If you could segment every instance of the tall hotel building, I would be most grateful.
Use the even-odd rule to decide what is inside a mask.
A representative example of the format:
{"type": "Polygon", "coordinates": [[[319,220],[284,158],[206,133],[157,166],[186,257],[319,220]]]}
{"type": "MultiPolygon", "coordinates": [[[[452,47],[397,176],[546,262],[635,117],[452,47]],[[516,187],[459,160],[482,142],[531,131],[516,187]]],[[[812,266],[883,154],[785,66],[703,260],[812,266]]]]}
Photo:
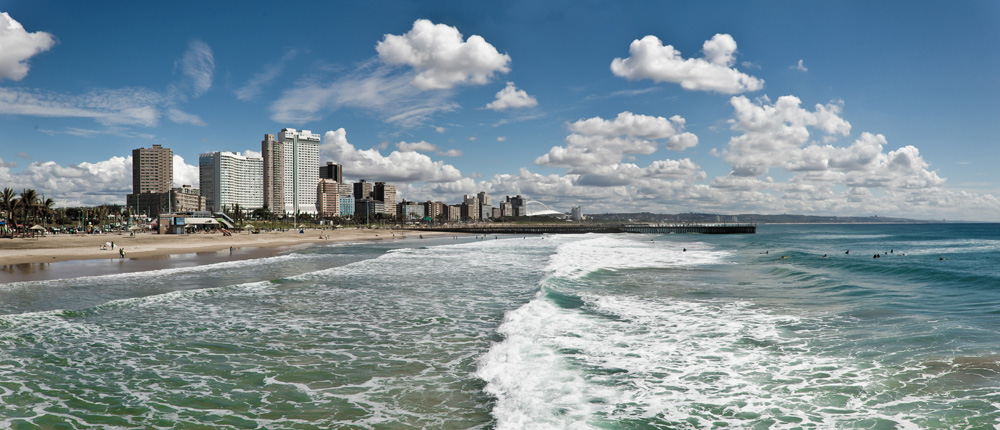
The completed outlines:
{"type": "Polygon", "coordinates": [[[397,195],[396,186],[387,184],[384,182],[376,182],[374,185],[372,194],[374,199],[384,202],[384,210],[383,214],[387,217],[395,217],[397,214],[396,193],[397,195]]]}
{"type": "Polygon", "coordinates": [[[157,144],[149,148],[140,148],[132,150],[133,186],[133,193],[127,196],[127,206],[136,209],[138,214],[145,214],[152,217],[168,210],[169,193],[173,185],[173,155],[172,150],[157,144]]]}
{"type": "Polygon", "coordinates": [[[263,205],[272,212],[278,214],[293,214],[297,211],[304,213],[317,214],[317,188],[319,181],[319,152],[320,136],[308,130],[299,130],[285,128],[276,136],[267,133],[262,141],[263,167],[263,205]]]}
{"type": "MultiPolygon", "coordinates": [[[[202,153],[199,158],[199,174],[201,194],[206,198],[205,205],[207,210],[216,212],[237,204],[244,210],[251,210],[263,207],[264,201],[263,191],[259,185],[263,183],[264,163],[261,158],[243,156],[232,152],[202,153]]],[[[315,188],[311,194],[315,199],[315,188]]]]}

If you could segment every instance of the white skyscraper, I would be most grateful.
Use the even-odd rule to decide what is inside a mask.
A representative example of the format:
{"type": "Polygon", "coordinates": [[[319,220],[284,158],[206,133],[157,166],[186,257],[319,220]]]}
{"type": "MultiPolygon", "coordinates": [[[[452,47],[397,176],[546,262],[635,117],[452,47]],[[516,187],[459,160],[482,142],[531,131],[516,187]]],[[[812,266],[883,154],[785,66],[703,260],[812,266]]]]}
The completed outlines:
{"type": "Polygon", "coordinates": [[[261,181],[264,185],[264,195],[270,199],[267,204],[272,212],[279,213],[292,214],[296,212],[317,214],[316,193],[319,180],[319,152],[320,136],[308,130],[299,130],[285,128],[278,134],[277,139],[271,140],[271,135],[266,135],[262,144],[265,172],[261,181]]]}
{"type": "Polygon", "coordinates": [[[247,157],[231,152],[200,153],[199,160],[199,175],[201,194],[206,198],[205,205],[207,210],[214,211],[221,211],[223,207],[230,208],[236,203],[245,210],[251,210],[263,207],[263,191],[260,186],[263,181],[263,159],[258,157],[247,157]]]}

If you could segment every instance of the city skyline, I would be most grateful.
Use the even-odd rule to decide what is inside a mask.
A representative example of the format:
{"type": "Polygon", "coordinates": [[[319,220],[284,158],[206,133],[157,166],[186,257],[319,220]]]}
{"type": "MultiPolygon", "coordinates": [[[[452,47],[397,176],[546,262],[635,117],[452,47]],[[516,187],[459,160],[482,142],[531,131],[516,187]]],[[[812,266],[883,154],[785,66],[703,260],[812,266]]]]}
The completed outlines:
{"type": "Polygon", "coordinates": [[[0,186],[39,189],[63,206],[123,203],[132,186],[132,149],[160,145],[173,149],[175,186],[198,185],[198,154],[220,151],[261,156],[261,135],[286,128],[311,130],[321,137],[318,164],[340,163],[346,181],[375,180],[394,183],[399,201],[452,201],[460,195],[526,196],[566,212],[579,205],[588,213],[639,212],[786,213],[1000,221],[1000,179],[992,172],[1000,160],[990,125],[1000,117],[1000,86],[991,72],[999,66],[1000,6],[992,2],[943,3],[863,2],[812,3],[792,2],[700,4],[657,2],[602,3],[516,2],[493,5],[459,3],[277,4],[268,2],[152,4],[110,2],[98,4],[13,1],[0,8],[0,116],[8,143],[0,147],[0,186]],[[290,20],[297,31],[277,31],[290,20]]]}

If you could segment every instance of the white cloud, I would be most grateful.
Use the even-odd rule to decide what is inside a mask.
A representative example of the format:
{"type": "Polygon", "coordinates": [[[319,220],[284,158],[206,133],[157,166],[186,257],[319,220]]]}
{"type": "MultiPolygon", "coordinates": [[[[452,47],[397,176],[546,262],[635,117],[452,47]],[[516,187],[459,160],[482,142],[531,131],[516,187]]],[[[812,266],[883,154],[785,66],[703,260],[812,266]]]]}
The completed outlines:
{"type": "Polygon", "coordinates": [[[14,190],[33,189],[49,198],[54,198],[57,207],[104,204],[109,203],[124,204],[126,195],[132,191],[131,157],[112,157],[111,159],[95,163],[84,162],[75,165],[63,166],[51,161],[30,163],[23,171],[13,172],[5,168],[0,168],[0,183],[9,183],[14,190]]]}
{"type": "Polygon", "coordinates": [[[422,151],[427,152],[437,151],[438,147],[432,144],[425,141],[415,142],[411,143],[402,141],[396,144],[396,145],[399,150],[403,152],[418,152],[422,151]]]}
{"type": "Polygon", "coordinates": [[[434,161],[426,155],[416,152],[393,151],[387,156],[383,156],[377,149],[363,150],[357,149],[347,141],[345,128],[325,132],[320,149],[322,159],[332,160],[343,165],[346,174],[355,178],[375,178],[390,182],[450,182],[459,180],[463,177],[458,169],[441,161],[434,161]]]}
{"type": "Polygon", "coordinates": [[[437,126],[439,127],[435,127],[435,131],[440,134],[444,134],[447,129],[445,127],[437,126]]]}
{"type": "Polygon", "coordinates": [[[192,87],[194,96],[198,97],[205,93],[211,87],[215,66],[213,53],[209,45],[202,41],[198,40],[192,40],[187,51],[180,61],[179,66],[184,76],[188,78],[192,87]]]}
{"type": "Polygon", "coordinates": [[[624,156],[632,154],[654,154],[658,148],[658,140],[666,140],[666,146],[671,149],[681,150],[697,144],[697,136],[683,131],[686,120],[679,116],[668,118],[634,114],[626,111],[621,113],[613,120],[596,117],[578,121],[569,125],[570,134],[565,141],[567,145],[552,147],[548,153],[537,158],[535,163],[539,165],[568,168],[567,175],[570,184],[576,186],[609,188],[634,186],[643,189],[676,189],[680,183],[690,184],[694,181],[704,180],[706,175],[697,164],[686,158],[681,160],[656,160],[646,167],[641,167],[633,163],[623,163],[624,156]]]}
{"type": "Polygon", "coordinates": [[[486,108],[498,111],[510,108],[520,108],[537,106],[537,100],[533,97],[528,95],[525,91],[517,89],[513,82],[507,82],[506,87],[497,93],[494,101],[486,105],[486,108]]]}
{"type": "Polygon", "coordinates": [[[735,118],[730,121],[732,128],[744,133],[732,138],[729,143],[729,148],[724,155],[725,159],[733,165],[734,174],[741,176],[762,176],[771,168],[797,162],[800,155],[799,148],[808,143],[811,136],[808,128],[817,128],[831,138],[849,135],[851,124],[840,117],[842,106],[838,104],[816,105],[811,112],[800,107],[801,101],[795,96],[783,96],[771,105],[766,97],[753,102],[743,96],[736,96],[729,101],[735,110],[735,118]]]}
{"type": "Polygon", "coordinates": [[[808,68],[804,66],[804,63],[802,59],[799,59],[797,65],[788,67],[791,69],[806,72],[808,71],[808,68]]]}
{"type": "Polygon", "coordinates": [[[169,108],[166,113],[168,118],[172,121],[179,124],[187,124],[201,126],[206,126],[207,124],[196,115],[184,112],[175,108],[169,108]]]}
{"type": "Polygon", "coordinates": [[[463,37],[457,28],[441,24],[435,24],[425,19],[417,19],[409,32],[403,35],[386,34],[376,47],[380,59],[385,63],[391,65],[409,65],[417,72],[412,81],[413,85],[423,90],[438,89],[448,89],[460,84],[486,84],[496,72],[505,73],[509,71],[510,56],[501,54],[481,36],[473,35],[463,42],[463,37]]]}
{"type": "Polygon", "coordinates": [[[286,64],[294,58],[298,53],[294,50],[287,50],[279,60],[266,63],[262,71],[255,74],[245,85],[234,91],[237,97],[241,101],[250,101],[257,97],[261,92],[263,87],[269,84],[283,72],[286,64]]]}
{"type": "Polygon", "coordinates": [[[463,151],[455,149],[449,149],[451,150],[443,151],[439,151],[438,154],[443,156],[450,157],[459,157],[463,155],[463,151]]]}
{"type": "MultiPolygon", "coordinates": [[[[190,185],[198,189],[200,183],[199,168],[197,165],[191,165],[186,163],[181,155],[173,154],[173,187],[180,187],[184,185],[190,185]]],[[[131,169],[131,158],[129,161],[129,169],[131,169]]]]}
{"type": "Polygon", "coordinates": [[[30,33],[26,31],[20,23],[12,18],[5,12],[0,12],[0,79],[5,78],[18,81],[24,78],[29,71],[28,60],[39,53],[49,50],[55,43],[55,39],[51,34],[41,31],[30,33]]]}
{"type": "Polygon", "coordinates": [[[598,117],[591,118],[570,124],[569,128],[572,133],[566,139],[567,146],[555,146],[546,154],[536,159],[535,163],[539,165],[566,167],[570,168],[570,173],[596,173],[600,166],[613,166],[620,162],[627,154],[653,154],[658,148],[657,140],[668,139],[666,146],[671,149],[680,150],[697,145],[697,137],[690,133],[682,132],[685,122],[684,118],[677,116],[669,118],[638,115],[626,111],[621,113],[613,120],[608,120],[598,117]]]}
{"type": "MultiPolygon", "coordinates": [[[[115,156],[103,161],[82,163],[64,166],[51,161],[29,163],[22,171],[16,172],[12,171],[12,167],[0,160],[0,184],[7,184],[18,191],[22,189],[34,189],[48,198],[54,198],[57,207],[92,206],[103,204],[125,204],[126,195],[132,192],[132,156],[120,157],[115,156]]],[[[174,186],[198,185],[198,167],[186,164],[181,156],[174,154],[174,186]]]]}
{"type": "Polygon", "coordinates": [[[508,139],[504,136],[499,136],[496,138],[497,142],[504,142],[508,139]]]}
{"type": "Polygon", "coordinates": [[[657,37],[650,35],[632,42],[630,46],[630,58],[615,58],[611,64],[611,70],[616,75],[630,80],[651,79],[656,82],[664,82],[679,83],[684,89],[693,90],[712,91],[725,94],[734,94],[763,89],[764,81],[732,68],[737,45],[729,34],[717,34],[703,44],[704,58],[682,58],[680,52],[670,45],[664,45],[657,37]]]}
{"type": "Polygon", "coordinates": [[[68,117],[91,118],[105,125],[131,125],[154,126],[158,124],[159,112],[156,106],[164,101],[158,93],[139,88],[129,88],[114,90],[103,89],[91,91],[83,95],[73,96],[38,90],[32,90],[17,88],[0,88],[0,114],[5,114],[50,117],[68,117]]]}
{"type": "Polygon", "coordinates": [[[270,106],[272,120],[282,123],[300,124],[321,119],[324,112],[344,108],[360,108],[374,112],[384,117],[386,121],[405,127],[415,127],[424,123],[435,113],[453,111],[459,106],[449,100],[451,92],[441,91],[426,93],[421,91],[409,84],[411,77],[407,75],[393,75],[388,68],[376,68],[370,71],[368,67],[361,67],[353,73],[329,82],[313,77],[301,80],[292,88],[283,92],[270,106]]]}

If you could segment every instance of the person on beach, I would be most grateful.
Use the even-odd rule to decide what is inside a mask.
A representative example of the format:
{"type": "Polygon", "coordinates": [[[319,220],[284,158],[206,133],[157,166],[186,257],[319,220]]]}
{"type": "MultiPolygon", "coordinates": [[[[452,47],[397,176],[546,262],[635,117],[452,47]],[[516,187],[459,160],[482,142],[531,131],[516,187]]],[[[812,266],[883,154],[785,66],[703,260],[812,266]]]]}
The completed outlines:
{"type": "Polygon", "coordinates": [[[125,258],[125,253],[124,248],[119,247],[120,258],[125,258]]]}

